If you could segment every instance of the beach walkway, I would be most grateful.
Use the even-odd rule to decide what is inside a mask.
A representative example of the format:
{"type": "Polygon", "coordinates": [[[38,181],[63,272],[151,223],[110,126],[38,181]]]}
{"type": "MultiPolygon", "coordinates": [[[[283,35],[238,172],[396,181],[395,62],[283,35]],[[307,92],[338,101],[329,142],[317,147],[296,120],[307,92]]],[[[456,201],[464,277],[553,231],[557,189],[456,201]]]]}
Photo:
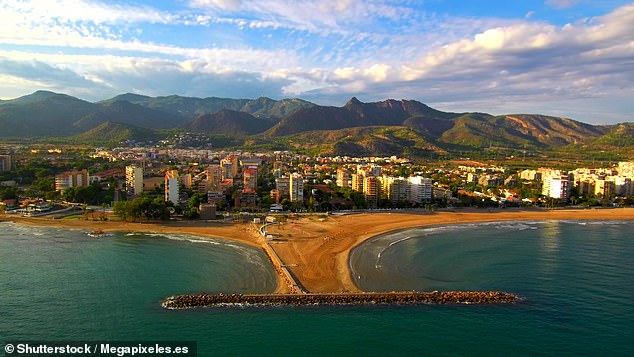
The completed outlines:
{"type": "Polygon", "coordinates": [[[307,293],[305,290],[293,275],[286,264],[283,263],[279,256],[271,246],[269,242],[265,238],[262,246],[265,253],[266,253],[274,267],[277,273],[281,275],[282,279],[286,284],[290,293],[293,294],[303,294],[307,293]]]}

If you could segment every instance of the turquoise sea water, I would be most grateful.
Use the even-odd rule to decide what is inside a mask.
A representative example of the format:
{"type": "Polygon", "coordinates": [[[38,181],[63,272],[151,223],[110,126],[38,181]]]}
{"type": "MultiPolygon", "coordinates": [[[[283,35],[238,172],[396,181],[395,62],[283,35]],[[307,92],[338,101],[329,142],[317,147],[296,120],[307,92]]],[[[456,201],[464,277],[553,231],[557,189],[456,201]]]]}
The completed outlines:
{"type": "Polygon", "coordinates": [[[200,355],[401,355],[409,352],[421,355],[555,355],[634,356],[634,232],[633,222],[579,222],[573,221],[475,224],[407,230],[375,238],[353,251],[350,264],[360,287],[370,290],[443,290],[490,289],[516,292],[527,299],[521,304],[488,306],[470,305],[346,306],[219,308],[178,311],[162,310],[159,300],[173,294],[205,292],[269,292],[274,289],[275,275],[265,255],[256,249],[236,244],[189,236],[168,236],[118,233],[98,239],[91,238],[81,231],[23,226],[0,222],[0,345],[9,340],[196,340],[200,355]]]}

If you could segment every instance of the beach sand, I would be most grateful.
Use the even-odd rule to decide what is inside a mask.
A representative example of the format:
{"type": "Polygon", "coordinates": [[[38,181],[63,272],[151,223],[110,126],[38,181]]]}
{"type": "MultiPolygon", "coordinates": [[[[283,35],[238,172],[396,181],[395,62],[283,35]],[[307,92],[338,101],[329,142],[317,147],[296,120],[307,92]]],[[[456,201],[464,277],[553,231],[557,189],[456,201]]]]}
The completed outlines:
{"type": "MultiPolygon", "coordinates": [[[[373,236],[400,229],[426,226],[478,222],[537,220],[634,220],[634,208],[614,209],[550,210],[518,210],[512,209],[490,210],[467,209],[463,210],[413,213],[370,213],[346,215],[315,215],[291,217],[285,222],[267,227],[267,232],[277,237],[269,244],[307,291],[316,293],[343,292],[361,292],[352,281],[349,270],[349,256],[351,249],[373,236]]],[[[64,227],[90,230],[115,231],[126,231],[191,234],[233,240],[256,247],[263,247],[265,241],[257,232],[258,227],[251,223],[210,223],[195,221],[187,221],[156,223],[133,223],[117,221],[57,220],[42,218],[27,218],[8,216],[0,216],[0,220],[7,220],[26,224],[64,227]]],[[[276,293],[289,292],[280,275],[276,293]]]]}

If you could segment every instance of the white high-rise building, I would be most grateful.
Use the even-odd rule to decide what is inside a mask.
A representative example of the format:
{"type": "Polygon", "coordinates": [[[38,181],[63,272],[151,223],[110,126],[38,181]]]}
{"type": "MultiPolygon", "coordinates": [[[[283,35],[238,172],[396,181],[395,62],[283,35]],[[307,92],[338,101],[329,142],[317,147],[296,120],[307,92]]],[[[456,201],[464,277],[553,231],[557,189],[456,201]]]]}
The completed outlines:
{"type": "Polygon", "coordinates": [[[165,176],[165,201],[171,201],[175,205],[179,205],[179,175],[177,170],[167,170],[165,176]]]}
{"type": "Polygon", "coordinates": [[[303,202],[304,198],[304,192],[303,177],[297,173],[293,173],[290,177],[289,183],[290,199],[293,202],[303,202]]]}
{"type": "Polygon", "coordinates": [[[431,179],[420,176],[413,176],[408,178],[408,198],[410,202],[415,203],[421,203],[432,199],[433,195],[433,187],[431,179]]]}
{"type": "Polygon", "coordinates": [[[0,155],[0,172],[7,171],[11,171],[13,168],[13,161],[14,161],[11,155],[0,155]]]}
{"type": "Polygon", "coordinates": [[[543,180],[542,193],[543,195],[551,198],[560,199],[564,201],[568,201],[570,194],[570,190],[572,185],[572,181],[570,180],[569,176],[561,176],[559,177],[548,177],[543,180]]]}
{"type": "Polygon", "coordinates": [[[127,194],[131,197],[135,197],[139,195],[143,192],[143,168],[139,167],[132,165],[134,166],[126,166],[126,190],[127,194]]]}
{"type": "Polygon", "coordinates": [[[278,190],[280,197],[290,197],[290,178],[286,176],[285,176],[275,179],[276,183],[276,189],[278,190]]]}
{"type": "Polygon", "coordinates": [[[380,177],[381,185],[381,198],[389,200],[393,203],[405,202],[409,200],[408,197],[408,187],[409,183],[407,179],[403,177],[382,176],[380,177]]]}

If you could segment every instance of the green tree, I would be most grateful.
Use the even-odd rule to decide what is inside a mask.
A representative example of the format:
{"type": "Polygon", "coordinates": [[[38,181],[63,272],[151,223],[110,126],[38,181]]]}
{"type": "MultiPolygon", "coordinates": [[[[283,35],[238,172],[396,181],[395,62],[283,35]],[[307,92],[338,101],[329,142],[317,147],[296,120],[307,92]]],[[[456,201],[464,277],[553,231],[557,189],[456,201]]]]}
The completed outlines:
{"type": "Polygon", "coordinates": [[[120,201],[116,203],[113,209],[115,214],[125,220],[131,219],[136,221],[142,218],[148,219],[156,219],[165,220],[169,219],[169,211],[166,202],[164,202],[160,196],[153,199],[146,196],[141,196],[131,201],[120,201]]]}
{"type": "Polygon", "coordinates": [[[120,201],[116,202],[113,208],[113,210],[114,214],[120,217],[125,221],[127,221],[128,217],[128,208],[127,206],[129,201],[120,201]]]}
{"type": "Polygon", "coordinates": [[[198,208],[200,204],[207,203],[207,193],[194,193],[189,199],[187,207],[183,213],[183,216],[188,219],[195,219],[199,217],[198,208]]]}
{"type": "Polygon", "coordinates": [[[13,199],[17,198],[18,196],[18,191],[17,187],[10,187],[0,186],[0,200],[13,199]]]}

